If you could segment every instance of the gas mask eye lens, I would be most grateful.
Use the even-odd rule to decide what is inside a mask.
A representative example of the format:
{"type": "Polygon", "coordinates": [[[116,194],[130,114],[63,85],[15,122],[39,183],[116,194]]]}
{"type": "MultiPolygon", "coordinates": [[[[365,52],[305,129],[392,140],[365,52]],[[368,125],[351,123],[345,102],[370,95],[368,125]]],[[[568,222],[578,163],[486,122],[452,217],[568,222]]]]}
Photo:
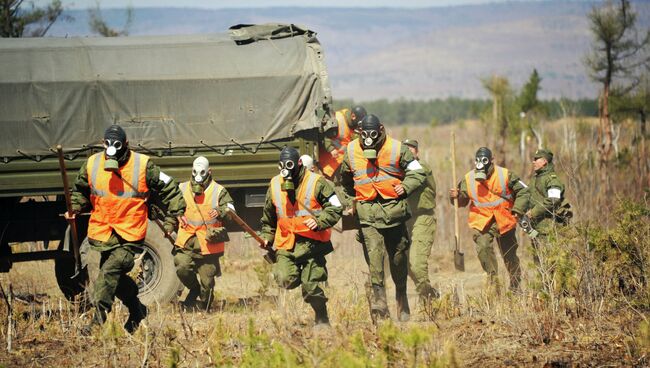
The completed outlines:
{"type": "Polygon", "coordinates": [[[285,164],[285,168],[289,170],[292,170],[295,166],[294,162],[292,161],[287,161],[285,164]]]}
{"type": "Polygon", "coordinates": [[[118,141],[115,141],[113,144],[113,146],[117,149],[115,150],[120,150],[122,147],[122,142],[118,141]]]}
{"type": "Polygon", "coordinates": [[[483,164],[483,165],[487,165],[489,163],[489,159],[487,157],[483,157],[482,156],[481,161],[483,164]]]}
{"type": "Polygon", "coordinates": [[[192,172],[192,176],[196,176],[197,174],[196,170],[193,169],[192,172]]]}
{"type": "Polygon", "coordinates": [[[368,138],[369,132],[367,131],[362,131],[361,134],[362,138],[368,138]]]}
{"type": "Polygon", "coordinates": [[[373,130],[374,131],[370,131],[369,134],[370,138],[375,139],[378,137],[378,132],[373,130]]]}
{"type": "Polygon", "coordinates": [[[206,175],[205,174],[205,170],[201,170],[199,174],[202,176],[206,175]]]}

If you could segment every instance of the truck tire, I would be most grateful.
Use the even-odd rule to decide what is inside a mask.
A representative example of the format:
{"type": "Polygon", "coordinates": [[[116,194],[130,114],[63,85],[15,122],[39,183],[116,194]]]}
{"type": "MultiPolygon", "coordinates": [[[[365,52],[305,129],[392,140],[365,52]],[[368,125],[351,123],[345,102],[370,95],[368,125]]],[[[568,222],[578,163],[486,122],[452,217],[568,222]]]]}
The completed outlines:
{"type": "MultiPolygon", "coordinates": [[[[135,280],[139,289],[138,297],[143,304],[147,305],[164,304],[175,300],[182,285],[176,274],[172,251],[173,245],[165,238],[163,233],[156,224],[150,221],[143,247],[143,252],[140,269],[135,280]]],[[[100,253],[89,249],[90,246],[86,238],[82,245],[82,253],[85,253],[85,260],[88,265],[88,269],[90,280],[89,290],[91,294],[99,269],[100,253]]],[[[141,256],[136,253],[136,259],[141,256]]],[[[129,274],[133,275],[133,271],[129,274]]]]}

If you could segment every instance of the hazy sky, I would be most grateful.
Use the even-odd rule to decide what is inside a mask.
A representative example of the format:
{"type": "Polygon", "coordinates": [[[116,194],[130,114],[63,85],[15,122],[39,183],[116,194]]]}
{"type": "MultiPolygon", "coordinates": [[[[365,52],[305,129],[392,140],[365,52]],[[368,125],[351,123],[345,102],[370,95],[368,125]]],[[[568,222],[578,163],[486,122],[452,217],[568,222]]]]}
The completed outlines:
{"type": "MultiPolygon", "coordinates": [[[[208,8],[212,9],[221,8],[266,7],[297,6],[310,7],[425,7],[503,2],[507,0],[328,0],[324,1],[304,0],[211,0],[100,0],[101,8],[123,8],[131,4],[134,8],[143,7],[177,7],[208,8]]],[[[86,9],[95,5],[96,0],[61,0],[68,9],[86,9]]],[[[50,0],[34,0],[36,4],[50,3],[50,0]]]]}

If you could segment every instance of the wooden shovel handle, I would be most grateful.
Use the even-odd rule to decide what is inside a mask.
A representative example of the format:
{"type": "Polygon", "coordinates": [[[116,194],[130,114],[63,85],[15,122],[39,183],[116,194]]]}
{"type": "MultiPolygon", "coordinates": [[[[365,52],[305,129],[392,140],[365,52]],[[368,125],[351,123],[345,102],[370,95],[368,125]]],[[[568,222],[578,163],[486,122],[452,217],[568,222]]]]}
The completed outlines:
{"type": "MultiPolygon", "coordinates": [[[[455,137],[455,133],[452,129],[451,136],[451,141],[452,175],[452,188],[456,188],[458,181],[457,182],[456,165],[456,158],[455,137]]],[[[454,219],[455,241],[455,246],[457,251],[460,251],[459,227],[458,212],[458,198],[455,198],[453,202],[454,204],[454,219]]]]}

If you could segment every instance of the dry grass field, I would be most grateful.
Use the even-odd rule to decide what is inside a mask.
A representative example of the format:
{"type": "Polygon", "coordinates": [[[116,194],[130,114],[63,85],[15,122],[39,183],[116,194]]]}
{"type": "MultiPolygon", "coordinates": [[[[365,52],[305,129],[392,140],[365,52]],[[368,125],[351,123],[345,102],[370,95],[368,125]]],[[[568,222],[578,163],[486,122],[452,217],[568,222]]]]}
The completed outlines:
{"type": "MultiPolygon", "coordinates": [[[[424,148],[421,157],[432,165],[438,186],[438,229],[430,261],[431,279],[444,296],[428,305],[420,305],[409,280],[409,299],[412,311],[411,321],[404,323],[387,320],[376,325],[371,324],[364,288],[368,270],[353,231],[333,235],[335,251],[328,256],[329,281],[327,291],[332,329],[312,329],[312,309],[301,300],[299,290],[286,291],[276,288],[254,242],[237,235],[231,236],[221,278],[217,280],[214,312],[181,312],[176,304],[152,306],[145,324],[132,336],[121,329],[127,314],[118,302],[107,324],[86,338],[78,332],[89,318],[65,300],[57,288],[51,261],[16,264],[9,274],[0,274],[0,282],[7,295],[10,285],[13,291],[13,314],[8,317],[6,303],[0,300],[0,367],[200,367],[237,366],[260,367],[409,367],[508,366],[529,367],[646,366],[650,363],[650,326],[647,321],[650,300],[647,282],[650,227],[648,208],[642,189],[634,185],[634,162],[616,168],[613,184],[617,189],[612,198],[599,207],[583,197],[595,198],[598,191],[595,181],[599,177],[589,169],[593,121],[571,121],[550,122],[545,129],[549,147],[557,153],[557,166],[567,184],[567,192],[576,214],[574,225],[548,243],[540,276],[532,261],[529,239],[520,233],[519,255],[525,268],[523,293],[513,294],[487,288],[466,224],[466,210],[461,210],[461,240],[465,251],[466,273],[453,270],[453,213],[445,195],[451,184],[448,137],[453,127],[457,133],[459,176],[468,170],[475,150],[493,139],[478,121],[445,127],[397,127],[390,130],[396,138],[417,138],[424,148]],[[563,137],[576,133],[580,143],[574,153],[563,137]],[[7,332],[10,319],[14,325],[10,352],[7,351],[7,332]]],[[[515,142],[510,145],[509,167],[526,178],[515,142]]],[[[389,307],[395,317],[394,289],[388,280],[389,307]]],[[[625,147],[632,138],[622,133],[620,145],[625,147]]],[[[505,269],[500,263],[501,280],[506,280],[505,269]]]]}

